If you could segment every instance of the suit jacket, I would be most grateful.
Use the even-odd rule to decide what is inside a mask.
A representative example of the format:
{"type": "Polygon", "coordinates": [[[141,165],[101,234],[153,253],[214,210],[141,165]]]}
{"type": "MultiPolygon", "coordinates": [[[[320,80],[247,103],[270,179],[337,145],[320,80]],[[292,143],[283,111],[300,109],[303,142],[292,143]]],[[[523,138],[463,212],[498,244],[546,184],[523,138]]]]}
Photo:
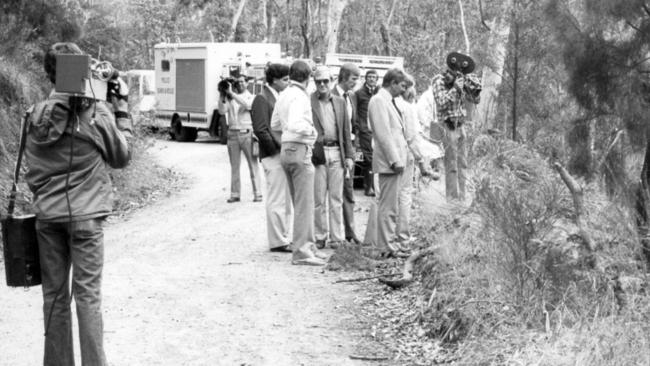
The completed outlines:
{"type": "Polygon", "coordinates": [[[257,95],[253,101],[251,112],[252,123],[255,136],[258,138],[260,150],[259,155],[260,159],[270,156],[272,156],[280,152],[281,144],[277,136],[273,135],[270,128],[270,123],[272,114],[276,100],[274,95],[266,84],[261,93],[257,95]]]}
{"type": "MultiPolygon", "coordinates": [[[[341,97],[330,94],[330,99],[333,106],[340,150],[342,162],[346,159],[354,159],[354,154],[351,141],[350,128],[348,121],[347,109],[345,100],[341,97]]],[[[323,145],[324,134],[323,121],[323,115],[318,97],[318,91],[311,94],[311,103],[314,126],[317,132],[317,138],[313,148],[312,163],[315,165],[326,164],[323,145]]]]}
{"type": "Polygon", "coordinates": [[[376,94],[379,88],[380,87],[375,87],[374,91],[371,93],[365,83],[360,89],[355,92],[357,116],[357,133],[358,144],[361,150],[371,154],[372,150],[372,132],[368,125],[368,105],[370,98],[376,94]]]}
{"type": "MultiPolygon", "coordinates": [[[[357,115],[357,101],[355,93],[349,91],[348,94],[351,103],[352,109],[352,115],[348,117],[350,120],[350,132],[357,137],[354,142],[355,145],[358,144],[358,133],[359,129],[357,115]]],[[[338,90],[335,85],[331,92],[333,96],[334,95],[343,98],[345,102],[345,98],[340,94],[338,90]]]]}
{"type": "Polygon", "coordinates": [[[391,168],[392,163],[404,167],[407,161],[408,149],[404,128],[404,122],[397,109],[393,104],[391,95],[386,89],[381,88],[376,95],[371,98],[368,107],[369,122],[373,132],[373,171],[382,174],[393,174],[394,172],[391,168]]]}

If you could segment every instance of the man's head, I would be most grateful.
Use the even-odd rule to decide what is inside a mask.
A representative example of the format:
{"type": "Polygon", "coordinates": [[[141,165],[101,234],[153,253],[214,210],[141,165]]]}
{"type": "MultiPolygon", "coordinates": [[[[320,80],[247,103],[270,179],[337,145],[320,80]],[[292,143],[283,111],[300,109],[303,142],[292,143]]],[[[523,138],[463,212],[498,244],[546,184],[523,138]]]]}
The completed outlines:
{"type": "Polygon", "coordinates": [[[291,81],[292,80],[303,84],[307,84],[306,83],[311,75],[311,68],[307,62],[300,60],[295,60],[291,65],[289,71],[289,76],[291,81]]]}
{"type": "Polygon", "coordinates": [[[246,90],[247,84],[247,79],[246,75],[240,74],[239,76],[235,78],[235,82],[233,86],[233,91],[237,94],[242,94],[246,90]]]}
{"type": "Polygon", "coordinates": [[[288,86],[289,78],[289,67],[285,64],[277,63],[273,63],[268,65],[265,71],[265,75],[267,84],[274,89],[279,92],[283,90],[288,86]]]}
{"type": "Polygon", "coordinates": [[[315,69],[314,75],[314,79],[319,97],[325,97],[329,95],[330,91],[329,83],[332,79],[331,73],[328,67],[320,66],[315,69]]]}
{"type": "Polygon", "coordinates": [[[409,74],[405,74],[405,89],[403,93],[402,94],[403,99],[411,103],[415,101],[416,94],[415,85],[415,80],[413,76],[409,74]]]}
{"type": "Polygon", "coordinates": [[[75,43],[67,42],[59,42],[61,43],[56,43],[51,46],[46,53],[44,59],[44,69],[48,77],[52,83],[56,83],[56,56],[62,54],[76,54],[81,55],[85,54],[75,43]]]}
{"type": "Polygon", "coordinates": [[[378,74],[376,70],[371,69],[366,72],[365,77],[365,83],[369,86],[373,88],[376,87],[378,79],[378,74]]]}
{"type": "Polygon", "coordinates": [[[403,93],[406,88],[406,75],[402,69],[394,68],[387,71],[383,78],[382,87],[388,91],[393,97],[396,97],[403,93]]]}
{"type": "Polygon", "coordinates": [[[339,72],[338,79],[338,83],[341,88],[346,92],[354,89],[358,80],[360,75],[360,71],[358,67],[354,64],[350,63],[346,63],[341,66],[339,72]]]}

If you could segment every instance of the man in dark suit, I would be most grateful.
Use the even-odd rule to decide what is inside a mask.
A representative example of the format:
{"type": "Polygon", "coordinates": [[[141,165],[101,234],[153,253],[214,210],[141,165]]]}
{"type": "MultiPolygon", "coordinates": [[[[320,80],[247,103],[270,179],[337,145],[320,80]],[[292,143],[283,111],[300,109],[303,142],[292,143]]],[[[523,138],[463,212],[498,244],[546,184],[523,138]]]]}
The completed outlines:
{"type": "Polygon", "coordinates": [[[359,148],[363,154],[363,162],[361,163],[364,188],[364,192],[366,196],[375,196],[372,166],[372,132],[369,127],[368,122],[368,104],[371,97],[377,93],[378,89],[377,85],[378,75],[376,71],[371,69],[366,72],[364,85],[360,89],[355,92],[356,99],[357,119],[357,140],[359,148]]]}
{"type": "Polygon", "coordinates": [[[281,145],[280,136],[272,133],[270,126],[271,116],[279,93],[289,85],[289,66],[277,63],[268,65],[265,71],[266,82],[260,94],[255,97],[252,104],[251,114],[254,133],[259,142],[259,155],[263,168],[266,180],[266,215],[268,244],[272,252],[291,252],[290,244],[291,240],[291,227],[293,212],[286,176],[280,162],[280,155],[281,145]]]}
{"type": "Polygon", "coordinates": [[[335,249],[344,241],[343,216],[343,190],[345,171],[353,169],[354,165],[354,152],[352,146],[348,110],[345,100],[340,97],[332,95],[329,86],[331,79],[331,73],[327,67],[319,67],[313,75],[317,90],[311,96],[311,103],[314,126],[317,132],[317,138],[313,149],[312,161],[315,167],[314,192],[315,209],[314,216],[316,245],[318,249],[324,248],[328,239],[328,232],[330,246],[335,249]]]}
{"type": "MultiPolygon", "coordinates": [[[[355,64],[347,63],[341,66],[338,77],[338,83],[332,90],[332,95],[343,97],[346,103],[346,108],[348,112],[350,127],[351,125],[352,136],[356,136],[358,132],[356,105],[356,97],[353,91],[356,85],[360,75],[360,70],[355,64]]],[[[354,210],[353,171],[350,169],[345,171],[344,180],[344,189],[343,194],[344,198],[343,207],[343,216],[345,231],[345,237],[347,241],[357,244],[361,243],[356,235],[354,227],[354,210]]],[[[356,145],[356,141],[352,141],[356,145]]]]}

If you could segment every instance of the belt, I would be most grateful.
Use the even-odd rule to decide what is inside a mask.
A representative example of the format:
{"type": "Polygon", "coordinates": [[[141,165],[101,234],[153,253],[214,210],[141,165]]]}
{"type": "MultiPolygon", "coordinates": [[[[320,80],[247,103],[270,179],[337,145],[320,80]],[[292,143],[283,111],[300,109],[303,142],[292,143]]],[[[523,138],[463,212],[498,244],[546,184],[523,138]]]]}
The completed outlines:
{"type": "Polygon", "coordinates": [[[250,129],[229,129],[229,131],[237,132],[242,133],[247,133],[251,131],[250,129]]]}
{"type": "Polygon", "coordinates": [[[323,146],[330,147],[338,147],[339,145],[338,141],[325,141],[327,142],[323,142],[323,146]]]}

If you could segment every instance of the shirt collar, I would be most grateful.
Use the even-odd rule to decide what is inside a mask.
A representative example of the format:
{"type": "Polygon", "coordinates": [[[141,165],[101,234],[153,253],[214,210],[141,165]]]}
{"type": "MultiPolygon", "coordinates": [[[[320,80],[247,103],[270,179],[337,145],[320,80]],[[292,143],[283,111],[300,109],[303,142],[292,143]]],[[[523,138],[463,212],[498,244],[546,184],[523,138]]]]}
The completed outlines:
{"type": "Polygon", "coordinates": [[[272,87],[270,85],[266,84],[266,87],[274,97],[277,100],[279,96],[279,93],[272,87]]]}
{"type": "Polygon", "coordinates": [[[336,86],[336,88],[342,98],[343,97],[348,93],[342,89],[338,83],[336,86]]]}
{"type": "Polygon", "coordinates": [[[289,81],[290,85],[288,86],[294,86],[299,87],[302,91],[306,93],[306,89],[304,85],[303,84],[293,80],[291,80],[289,81]]]}

